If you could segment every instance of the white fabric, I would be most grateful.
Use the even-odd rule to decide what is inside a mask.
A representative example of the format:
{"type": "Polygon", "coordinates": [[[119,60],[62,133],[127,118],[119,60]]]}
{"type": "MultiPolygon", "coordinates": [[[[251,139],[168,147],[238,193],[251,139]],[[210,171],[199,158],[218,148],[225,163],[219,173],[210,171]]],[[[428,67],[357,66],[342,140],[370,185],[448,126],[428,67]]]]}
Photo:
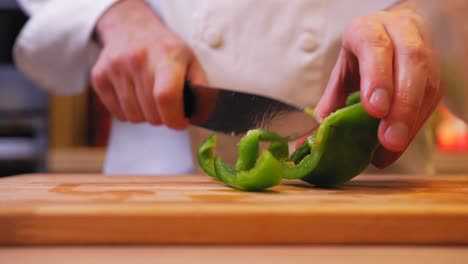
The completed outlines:
{"type": "MultiPolygon", "coordinates": [[[[200,61],[207,75],[210,84],[261,93],[304,105],[314,106],[320,98],[338,54],[341,34],[347,24],[355,17],[390,7],[397,0],[293,0],[289,1],[279,0],[260,1],[256,0],[179,0],[167,1],[147,0],[169,27],[188,43],[200,61]]],[[[81,91],[88,81],[88,74],[98,51],[90,38],[96,20],[115,0],[77,1],[49,0],[37,11],[22,32],[15,47],[15,57],[19,67],[29,76],[46,90],[58,93],[69,94],[81,91]]],[[[187,132],[177,132],[145,125],[134,125],[114,122],[105,171],[109,173],[131,172],[140,173],[186,172],[190,160],[190,145],[187,132]],[[182,158],[184,164],[177,168],[171,166],[175,156],[182,158]]],[[[413,155],[401,159],[393,168],[400,172],[420,172],[430,160],[431,151],[423,132],[417,144],[413,144],[413,155]]],[[[195,148],[206,135],[192,128],[191,146],[195,148]]],[[[22,0],[24,6],[31,6],[39,0],[22,0]]],[[[230,144],[230,153],[235,152],[235,144],[230,144]]]]}
{"type": "Polygon", "coordinates": [[[97,1],[91,0],[70,1],[56,0],[45,1],[31,0],[21,0],[22,6],[29,6],[28,12],[34,12],[18,37],[14,50],[14,55],[17,66],[27,74],[30,79],[48,91],[64,95],[82,92],[87,85],[90,70],[96,59],[99,51],[97,46],[91,39],[95,24],[102,13],[117,0],[101,0],[97,1]]]}
{"type": "Polygon", "coordinates": [[[165,127],[154,127],[147,124],[140,124],[136,125],[115,120],[112,124],[112,132],[110,138],[110,142],[104,168],[104,173],[109,174],[131,174],[135,173],[142,174],[164,174],[191,173],[193,169],[192,159],[190,155],[189,138],[186,132],[178,132],[170,130],[165,127]]]}

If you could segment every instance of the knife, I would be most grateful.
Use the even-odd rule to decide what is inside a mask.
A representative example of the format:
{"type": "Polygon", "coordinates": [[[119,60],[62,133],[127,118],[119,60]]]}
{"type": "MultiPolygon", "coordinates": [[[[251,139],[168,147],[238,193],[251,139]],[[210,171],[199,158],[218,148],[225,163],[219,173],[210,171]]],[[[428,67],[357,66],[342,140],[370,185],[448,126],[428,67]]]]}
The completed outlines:
{"type": "Polygon", "coordinates": [[[285,137],[289,142],[310,134],[317,129],[320,123],[317,117],[313,114],[313,110],[309,108],[305,108],[289,104],[283,101],[261,95],[235,91],[223,88],[207,86],[192,83],[187,80],[184,86],[184,108],[185,116],[190,119],[192,125],[206,129],[234,136],[241,136],[251,129],[261,129],[273,132],[285,137]]]}

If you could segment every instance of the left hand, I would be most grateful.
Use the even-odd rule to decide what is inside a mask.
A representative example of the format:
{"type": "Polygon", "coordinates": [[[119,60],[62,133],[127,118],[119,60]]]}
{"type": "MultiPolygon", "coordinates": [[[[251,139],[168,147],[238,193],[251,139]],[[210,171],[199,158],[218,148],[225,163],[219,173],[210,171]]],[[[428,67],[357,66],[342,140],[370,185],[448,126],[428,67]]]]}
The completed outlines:
{"type": "Polygon", "coordinates": [[[335,66],[333,70],[324,94],[315,110],[318,115],[323,118],[344,105],[347,96],[351,91],[361,90],[361,100],[367,112],[371,115],[382,120],[378,130],[378,137],[381,145],[374,158],[373,164],[380,168],[384,168],[394,162],[403,152],[436,108],[443,94],[440,82],[439,72],[431,39],[423,20],[409,3],[405,2],[387,11],[378,12],[362,17],[357,18],[346,30],[342,39],[342,48],[335,66]]]}

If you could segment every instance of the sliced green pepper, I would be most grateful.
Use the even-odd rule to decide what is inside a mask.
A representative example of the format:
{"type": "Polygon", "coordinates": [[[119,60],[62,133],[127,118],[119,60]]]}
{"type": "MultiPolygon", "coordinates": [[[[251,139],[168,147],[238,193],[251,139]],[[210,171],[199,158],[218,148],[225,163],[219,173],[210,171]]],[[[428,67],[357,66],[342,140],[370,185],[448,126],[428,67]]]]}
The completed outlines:
{"type": "Polygon", "coordinates": [[[302,153],[301,157],[294,159],[294,165],[287,165],[284,172],[284,179],[300,179],[312,184],[319,186],[330,187],[337,186],[349,180],[359,174],[369,165],[376,150],[379,144],[377,136],[377,131],[379,120],[370,116],[365,110],[359,99],[361,94],[358,92],[349,96],[347,102],[347,106],[333,113],[322,122],[318,130],[291,155],[293,157],[297,156],[297,152],[302,153]],[[309,153],[304,155],[306,147],[310,149],[309,153]]]}
{"type": "Polygon", "coordinates": [[[199,165],[204,171],[207,174],[217,180],[220,180],[217,176],[215,172],[214,165],[214,149],[216,146],[216,136],[217,135],[213,134],[205,140],[199,148],[197,153],[197,157],[199,165]]]}
{"type": "Polygon", "coordinates": [[[281,136],[267,131],[257,130],[251,130],[239,141],[238,148],[238,158],[234,168],[220,159],[220,157],[214,154],[214,149],[216,145],[216,139],[215,135],[210,136],[199,148],[198,155],[199,165],[207,174],[233,188],[248,191],[260,191],[278,185],[282,179],[283,166],[279,159],[289,156],[287,142],[281,136]],[[271,142],[270,146],[268,150],[263,150],[259,157],[259,145],[260,141],[267,141],[271,142]]]}
{"type": "Polygon", "coordinates": [[[378,146],[377,129],[379,121],[368,114],[360,102],[360,92],[355,92],[348,97],[347,106],[329,115],[322,123],[317,131],[313,134],[289,157],[288,144],[281,136],[267,131],[257,130],[251,130],[238,143],[238,158],[234,168],[222,161],[220,157],[214,155],[214,149],[216,145],[216,138],[214,134],[204,142],[199,149],[198,154],[199,165],[207,174],[233,188],[248,191],[259,191],[279,184],[282,178],[287,179],[299,179],[318,186],[330,187],[339,185],[351,179],[360,173],[369,165],[378,146]],[[267,150],[263,150],[259,157],[259,141],[267,141],[272,142],[267,150]]]}

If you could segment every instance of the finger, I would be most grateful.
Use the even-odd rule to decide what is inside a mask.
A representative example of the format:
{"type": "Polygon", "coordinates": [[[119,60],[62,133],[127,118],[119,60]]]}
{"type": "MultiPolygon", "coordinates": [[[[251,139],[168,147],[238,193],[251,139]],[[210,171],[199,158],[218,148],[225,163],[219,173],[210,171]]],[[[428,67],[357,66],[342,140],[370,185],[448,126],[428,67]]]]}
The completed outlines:
{"type": "Polygon", "coordinates": [[[437,57],[434,51],[430,45],[429,47],[428,66],[429,70],[428,71],[426,84],[423,101],[420,113],[418,118],[419,122],[417,123],[416,127],[422,127],[424,124],[430,117],[439,104],[444,94],[444,88],[441,83],[441,74],[438,66],[437,57]]]}
{"type": "MultiPolygon", "coordinates": [[[[440,84],[439,74],[438,74],[435,62],[432,66],[431,74],[429,75],[429,79],[426,83],[426,89],[424,93],[424,97],[421,109],[418,115],[418,120],[414,129],[410,137],[409,143],[416,137],[419,130],[421,129],[437,107],[440,101],[443,94],[443,90],[440,84]]],[[[393,152],[389,151],[382,147],[378,147],[380,148],[375,152],[374,157],[372,163],[378,168],[382,169],[390,165],[396,161],[402,155],[406,148],[399,152],[393,152]]]]}
{"type": "Polygon", "coordinates": [[[153,90],[153,96],[155,99],[156,105],[162,122],[171,128],[180,130],[185,128],[188,126],[188,122],[184,115],[183,94],[183,88],[185,79],[186,67],[179,63],[165,63],[159,65],[156,70],[155,78],[155,82],[153,90]]]}
{"type": "Polygon", "coordinates": [[[110,66],[108,70],[108,74],[112,76],[112,83],[114,87],[116,92],[117,98],[127,120],[135,123],[144,121],[143,115],[138,102],[134,88],[134,85],[127,73],[126,67],[124,63],[118,60],[111,60],[110,66]]]}
{"type": "Polygon", "coordinates": [[[424,20],[420,16],[416,16],[413,14],[407,14],[403,21],[405,25],[409,23],[408,27],[413,26],[414,32],[418,34],[425,48],[425,58],[427,62],[426,65],[428,69],[428,73],[426,75],[426,83],[423,94],[423,98],[417,120],[411,134],[411,138],[413,138],[431,115],[436,108],[442,98],[443,92],[440,81],[440,71],[438,67],[437,56],[434,49],[433,40],[428,30],[424,20]]]}
{"type": "MultiPolygon", "coordinates": [[[[379,147],[376,151],[373,158],[372,163],[372,164],[378,168],[382,169],[392,164],[397,160],[400,158],[400,157],[409,146],[408,144],[402,151],[397,152],[393,152],[388,150],[383,147],[379,147]]],[[[416,137],[419,130],[430,117],[433,111],[429,112],[422,112],[420,113],[425,113],[424,115],[420,115],[420,117],[418,123],[418,129],[414,132],[412,134],[410,138],[410,142],[416,137]]]]}
{"type": "Polygon", "coordinates": [[[147,54],[144,50],[133,53],[130,57],[127,65],[130,66],[126,69],[131,73],[131,77],[133,81],[138,102],[139,102],[140,108],[146,121],[154,125],[158,125],[162,124],[153,96],[154,71],[149,69],[151,67],[147,64],[147,60],[146,58],[147,54]]]}
{"type": "MultiPolygon", "coordinates": [[[[440,82],[440,72],[438,67],[437,57],[432,43],[433,43],[431,36],[424,25],[424,21],[418,17],[409,16],[410,19],[414,19],[414,23],[421,37],[425,44],[431,52],[428,58],[430,68],[426,85],[421,109],[419,112],[416,124],[411,134],[409,142],[411,142],[417,134],[419,130],[426,122],[430,117],[438,105],[444,92],[440,82]]],[[[402,151],[398,152],[391,152],[382,147],[379,147],[374,156],[372,163],[377,167],[382,169],[392,164],[402,155],[406,148],[402,151]]]]}
{"type": "Polygon", "coordinates": [[[428,70],[428,55],[424,42],[415,26],[412,26],[412,23],[401,19],[384,22],[395,49],[394,63],[395,81],[395,89],[390,112],[382,121],[379,127],[379,139],[382,145],[387,149],[394,152],[402,151],[407,147],[414,132],[417,127],[429,71],[428,70]]]}
{"type": "MultiPolygon", "coordinates": [[[[195,93],[194,112],[190,118],[192,123],[201,124],[207,121],[212,115],[216,107],[218,92],[216,89],[197,89],[195,85],[193,93],[195,93]]],[[[207,81],[206,76],[200,64],[195,57],[190,64],[187,73],[187,77],[191,82],[195,84],[206,85],[207,81]]]]}
{"type": "Polygon", "coordinates": [[[113,87],[112,82],[108,78],[108,77],[99,65],[96,65],[93,69],[91,73],[91,80],[93,88],[96,93],[107,110],[118,119],[122,121],[126,120],[125,116],[121,108],[113,87]]]}
{"type": "Polygon", "coordinates": [[[354,62],[355,58],[352,58],[346,50],[342,49],[339,55],[336,63],[333,69],[323,95],[314,110],[319,119],[323,119],[331,113],[345,105],[346,98],[349,92],[359,89],[359,81],[354,81],[357,79],[346,77],[349,76],[356,76],[359,80],[359,74],[354,65],[358,65],[354,62]]]}
{"type": "Polygon", "coordinates": [[[377,118],[385,117],[389,113],[394,84],[393,83],[393,47],[392,42],[380,18],[376,17],[357,19],[356,21],[345,33],[343,39],[343,48],[357,57],[359,68],[361,97],[361,101],[364,107],[369,114],[377,118]]]}
{"type": "Polygon", "coordinates": [[[404,152],[393,152],[389,151],[383,147],[381,146],[379,147],[378,147],[374,154],[372,162],[372,164],[376,167],[380,169],[383,169],[394,163],[403,153],[404,152]]]}

